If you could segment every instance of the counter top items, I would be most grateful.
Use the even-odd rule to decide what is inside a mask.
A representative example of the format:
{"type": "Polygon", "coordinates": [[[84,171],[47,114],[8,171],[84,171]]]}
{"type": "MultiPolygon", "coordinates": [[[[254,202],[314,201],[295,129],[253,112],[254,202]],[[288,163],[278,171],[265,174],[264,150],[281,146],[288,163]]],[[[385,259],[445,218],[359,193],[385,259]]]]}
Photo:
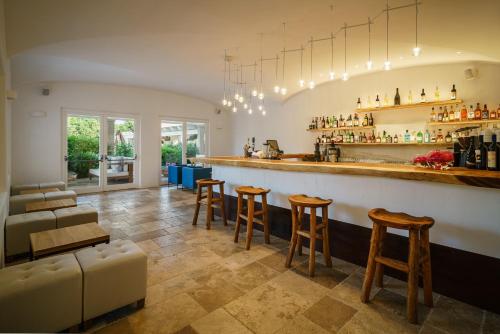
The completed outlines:
{"type": "Polygon", "coordinates": [[[361,301],[366,304],[369,300],[371,288],[374,278],[378,287],[383,288],[383,283],[384,267],[387,266],[394,269],[408,273],[407,319],[412,323],[417,323],[418,282],[420,268],[422,273],[424,290],[424,304],[433,308],[432,289],[432,281],[429,236],[429,230],[434,224],[434,219],[427,217],[415,217],[401,212],[397,213],[390,212],[384,209],[377,208],[369,211],[368,216],[373,222],[373,226],[368,261],[362,291],[361,301]],[[388,227],[393,228],[407,230],[409,231],[409,246],[408,263],[383,256],[382,253],[383,242],[388,227]]]}
{"type": "Polygon", "coordinates": [[[437,170],[445,170],[450,168],[453,164],[454,160],[454,156],[452,152],[443,150],[445,151],[434,150],[425,155],[420,155],[414,158],[413,162],[416,166],[420,167],[431,168],[437,170]]]}

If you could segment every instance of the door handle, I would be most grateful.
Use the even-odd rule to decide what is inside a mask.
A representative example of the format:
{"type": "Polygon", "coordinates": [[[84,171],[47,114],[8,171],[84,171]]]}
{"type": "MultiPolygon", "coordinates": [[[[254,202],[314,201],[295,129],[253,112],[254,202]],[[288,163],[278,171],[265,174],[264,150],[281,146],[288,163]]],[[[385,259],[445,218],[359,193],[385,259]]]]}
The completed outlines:
{"type": "Polygon", "coordinates": [[[64,155],[64,161],[68,161],[68,156],[66,155],[64,155]]]}
{"type": "Polygon", "coordinates": [[[100,162],[102,163],[104,160],[104,156],[105,155],[101,154],[99,161],[100,162]]]}

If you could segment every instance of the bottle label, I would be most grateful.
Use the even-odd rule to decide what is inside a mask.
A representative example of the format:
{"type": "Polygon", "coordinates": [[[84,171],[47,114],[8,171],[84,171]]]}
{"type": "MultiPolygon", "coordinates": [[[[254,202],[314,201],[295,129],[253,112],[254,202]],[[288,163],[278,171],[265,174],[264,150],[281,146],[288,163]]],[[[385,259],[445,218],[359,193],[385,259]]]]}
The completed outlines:
{"type": "Polygon", "coordinates": [[[475,152],[476,163],[480,163],[481,161],[481,151],[478,149],[476,149],[475,152]]]}
{"type": "Polygon", "coordinates": [[[496,163],[496,152],[494,151],[488,151],[487,156],[487,167],[490,168],[495,169],[497,168],[496,163]]]}

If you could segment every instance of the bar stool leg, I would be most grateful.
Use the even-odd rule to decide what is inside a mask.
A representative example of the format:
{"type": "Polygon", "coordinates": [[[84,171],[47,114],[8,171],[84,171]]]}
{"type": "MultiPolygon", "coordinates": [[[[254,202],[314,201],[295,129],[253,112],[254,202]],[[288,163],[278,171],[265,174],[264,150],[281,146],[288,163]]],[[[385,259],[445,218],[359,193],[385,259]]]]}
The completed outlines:
{"type": "Polygon", "coordinates": [[[430,252],[429,233],[429,229],[424,228],[420,231],[421,247],[423,259],[422,267],[422,271],[424,291],[424,304],[430,307],[433,307],[432,284],[431,263],[430,252]]]}
{"type": "Polygon", "coordinates": [[[193,219],[192,225],[196,225],[198,217],[201,204],[200,203],[201,199],[202,187],[200,186],[197,187],[196,206],[195,211],[193,219]]]}
{"type": "MultiPolygon", "coordinates": [[[[375,278],[375,285],[378,287],[383,288],[383,287],[384,265],[380,263],[376,263],[375,278]]],[[[378,246],[378,250],[377,254],[378,256],[382,256],[383,246],[387,228],[386,226],[381,226],[380,229],[379,241],[378,246]]]]}
{"type": "Polygon", "coordinates": [[[313,277],[315,272],[315,258],[316,226],[316,210],[315,208],[311,208],[310,223],[310,232],[309,263],[309,273],[310,277],[313,277]]]}
{"type": "Polygon", "coordinates": [[[242,214],[243,202],[243,196],[240,192],[238,195],[237,208],[237,214],[236,225],[234,241],[236,243],[238,243],[239,233],[240,233],[241,219],[243,219],[239,216],[242,214]]]}
{"type": "Polygon", "coordinates": [[[289,267],[290,269],[297,242],[297,238],[298,234],[297,233],[298,229],[297,214],[297,207],[293,205],[291,206],[292,220],[292,233],[289,250],[285,265],[288,269],[289,267]]]}
{"type": "Polygon", "coordinates": [[[376,222],[373,226],[370,245],[370,248],[365,276],[362,289],[361,301],[364,303],[368,302],[370,295],[372,285],[375,272],[375,257],[378,252],[379,235],[380,227],[376,222]]]}
{"type": "MultiPolygon", "coordinates": [[[[296,229],[299,231],[301,230],[304,213],[305,208],[301,206],[300,208],[299,206],[299,211],[297,221],[298,228],[296,229]]],[[[301,257],[302,255],[302,245],[303,237],[300,235],[298,235],[298,253],[301,257]]]]}
{"type": "Polygon", "coordinates": [[[325,259],[325,263],[327,267],[332,267],[332,262],[330,252],[329,240],[328,229],[328,207],[323,207],[322,210],[322,220],[323,226],[322,230],[323,244],[323,255],[325,259]]]}
{"type": "Polygon", "coordinates": [[[270,244],[270,237],[269,224],[268,217],[267,198],[267,194],[263,193],[265,194],[262,194],[262,206],[263,214],[262,218],[264,227],[264,231],[265,241],[266,244],[270,244]]]}
{"type": "Polygon", "coordinates": [[[213,218],[213,209],[212,204],[213,194],[213,190],[212,185],[208,185],[207,188],[207,204],[206,223],[206,227],[209,231],[211,228],[211,222],[213,218]]]}
{"type": "Polygon", "coordinates": [[[253,195],[249,195],[248,197],[248,201],[247,205],[248,207],[248,211],[247,218],[248,216],[247,223],[247,231],[246,246],[246,250],[249,250],[251,245],[251,241],[253,236],[253,228],[254,210],[254,206],[255,204],[253,195]]]}
{"type": "Polygon", "coordinates": [[[225,226],[227,226],[228,225],[226,217],[225,204],[225,202],[224,197],[225,199],[224,192],[224,185],[222,184],[221,183],[219,187],[220,191],[220,197],[221,201],[220,204],[221,216],[223,220],[225,226]]]}
{"type": "Polygon", "coordinates": [[[418,290],[419,248],[419,231],[415,229],[410,229],[409,234],[410,243],[410,247],[408,259],[408,265],[409,269],[408,276],[408,286],[407,309],[407,317],[410,323],[417,323],[417,307],[418,290]]]}

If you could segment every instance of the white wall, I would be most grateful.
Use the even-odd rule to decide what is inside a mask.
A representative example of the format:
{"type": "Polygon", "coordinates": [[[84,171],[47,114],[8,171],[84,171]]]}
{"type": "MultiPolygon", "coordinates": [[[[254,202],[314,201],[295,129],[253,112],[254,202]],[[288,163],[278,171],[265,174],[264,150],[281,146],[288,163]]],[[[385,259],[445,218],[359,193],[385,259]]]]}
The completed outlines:
{"type": "Polygon", "coordinates": [[[217,115],[215,111],[215,106],[210,103],[190,97],[162,91],[133,87],[99,84],[59,82],[44,85],[37,83],[16,87],[18,98],[13,107],[12,131],[13,135],[12,153],[13,165],[12,184],[38,182],[62,179],[62,123],[61,109],[67,108],[110,112],[124,114],[139,114],[141,121],[141,178],[141,187],[159,186],[160,164],[160,121],[162,117],[178,117],[208,120],[210,124],[210,139],[211,155],[221,155],[230,153],[229,145],[231,134],[227,112],[217,115]],[[41,118],[32,117],[31,112],[43,111],[48,116],[41,118]],[[51,91],[49,96],[42,96],[41,91],[42,86],[50,87],[51,91]]]}
{"type": "MultiPolygon", "coordinates": [[[[497,86],[500,81],[500,64],[482,63],[454,63],[449,64],[415,67],[382,72],[377,72],[351,78],[346,82],[338,80],[320,85],[313,90],[306,90],[290,98],[281,105],[269,107],[266,117],[239,112],[232,115],[234,132],[233,153],[240,155],[247,138],[255,135],[258,145],[269,138],[278,139],[281,148],[290,153],[313,152],[314,139],[317,134],[305,131],[314,116],[347,114],[354,113],[358,96],[365,102],[370,95],[373,103],[377,93],[382,99],[387,92],[390,101],[393,101],[396,87],[399,87],[402,102],[406,103],[408,92],[412,90],[414,102],[420,97],[420,91],[424,87],[428,98],[433,98],[435,87],[439,85],[442,100],[448,97],[452,84],[456,84],[459,98],[464,99],[467,105],[479,102],[497,107],[500,102],[500,91],[497,86]],[[464,79],[464,69],[474,66],[478,69],[479,78],[468,81],[464,79]]],[[[424,129],[430,115],[430,108],[419,108],[372,113],[378,131],[388,130],[392,135],[397,131],[424,129]]],[[[385,149],[371,147],[356,149],[368,154],[377,153],[405,159],[411,158],[419,149],[408,147],[397,149],[393,147],[385,149]]],[[[353,148],[349,148],[352,154],[353,148]]],[[[429,149],[424,147],[424,151],[429,149]]]]}

